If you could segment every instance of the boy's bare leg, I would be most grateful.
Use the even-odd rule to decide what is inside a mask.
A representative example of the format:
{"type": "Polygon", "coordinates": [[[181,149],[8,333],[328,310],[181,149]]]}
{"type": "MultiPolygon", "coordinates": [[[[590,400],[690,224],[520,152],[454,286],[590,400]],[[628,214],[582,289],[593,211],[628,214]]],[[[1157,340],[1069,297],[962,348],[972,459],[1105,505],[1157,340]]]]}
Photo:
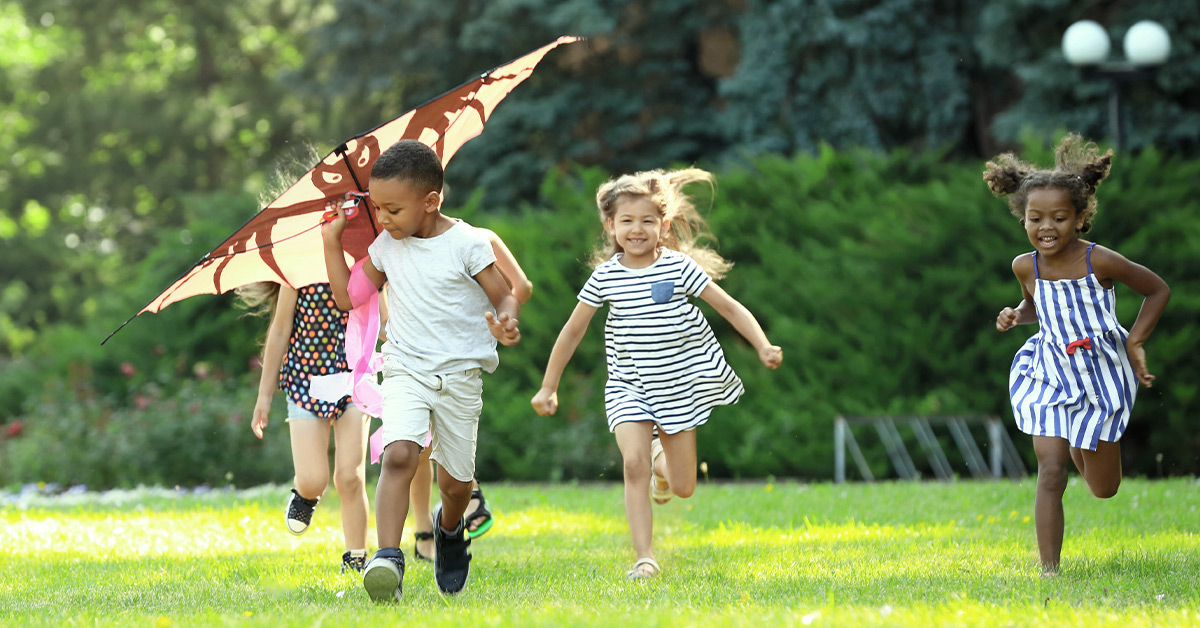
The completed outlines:
{"type": "Polygon", "coordinates": [[[438,464],[437,479],[441,501],[441,520],[437,523],[445,530],[456,530],[466,511],[470,496],[472,481],[461,481],[455,478],[443,467],[438,464]]]}
{"type": "Polygon", "coordinates": [[[357,407],[349,406],[339,419],[334,422],[335,456],[334,483],[341,502],[342,526],[347,550],[366,549],[369,509],[365,481],[365,461],[368,438],[369,420],[357,407]]]}
{"type": "Polygon", "coordinates": [[[653,517],[648,489],[651,475],[650,456],[650,444],[652,437],[652,424],[647,422],[624,422],[617,425],[614,432],[623,461],[624,489],[625,510],[635,552],[637,558],[653,558],[652,541],[653,517]]]}
{"type": "Polygon", "coordinates": [[[375,498],[378,542],[380,548],[400,548],[403,529],[409,506],[409,489],[417,468],[421,447],[415,442],[402,440],[393,442],[386,446],[381,462],[381,471],[375,498]]]}
{"type": "Polygon", "coordinates": [[[1054,575],[1058,572],[1064,531],[1064,519],[1062,498],[1066,488],[1071,457],[1068,443],[1064,438],[1033,436],[1033,443],[1038,462],[1038,471],[1035,504],[1035,525],[1040,558],[1044,575],[1054,575]]]}

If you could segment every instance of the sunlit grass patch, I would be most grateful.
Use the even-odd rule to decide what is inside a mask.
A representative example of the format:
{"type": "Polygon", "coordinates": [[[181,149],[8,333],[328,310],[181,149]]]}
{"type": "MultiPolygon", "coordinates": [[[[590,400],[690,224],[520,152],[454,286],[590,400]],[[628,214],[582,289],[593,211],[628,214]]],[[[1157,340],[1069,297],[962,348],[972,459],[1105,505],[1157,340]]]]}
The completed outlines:
{"type": "Polygon", "coordinates": [[[178,626],[193,625],[263,626],[356,625],[400,622],[434,626],[718,626],[839,626],[1020,625],[1191,626],[1200,624],[1198,487],[1193,480],[1128,481],[1113,500],[1094,500],[1078,482],[1069,486],[1063,575],[1040,579],[1032,521],[1032,482],[842,485],[787,482],[700,485],[694,498],[656,507],[655,549],[665,573],[650,582],[630,582],[623,577],[634,558],[623,513],[622,485],[488,485],[488,495],[498,523],[474,544],[472,580],[464,594],[446,599],[434,587],[432,567],[411,558],[412,530],[407,528],[403,547],[410,555],[402,604],[377,606],[368,601],[357,577],[338,572],[342,541],[336,495],[323,498],[308,534],[294,538],[281,526],[286,487],[195,493],[155,490],[8,501],[0,510],[0,625],[178,626]]]}

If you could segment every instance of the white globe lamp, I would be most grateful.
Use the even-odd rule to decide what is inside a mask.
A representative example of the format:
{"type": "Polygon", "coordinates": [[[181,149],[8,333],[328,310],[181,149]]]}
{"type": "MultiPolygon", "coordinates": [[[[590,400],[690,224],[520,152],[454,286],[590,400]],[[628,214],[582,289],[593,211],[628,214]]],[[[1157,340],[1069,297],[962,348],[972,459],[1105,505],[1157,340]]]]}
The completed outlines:
{"type": "Polygon", "coordinates": [[[1126,32],[1123,42],[1123,46],[1126,59],[1133,64],[1139,66],[1150,66],[1163,64],[1169,56],[1170,48],[1170,36],[1164,27],[1158,23],[1151,20],[1144,20],[1136,23],[1126,32]]]}
{"type": "Polygon", "coordinates": [[[1111,44],[1107,31],[1097,22],[1090,20],[1081,20],[1068,27],[1063,36],[1062,43],[1063,54],[1069,63],[1078,66],[1086,66],[1097,65],[1107,60],[1111,49],[1111,44]]]}

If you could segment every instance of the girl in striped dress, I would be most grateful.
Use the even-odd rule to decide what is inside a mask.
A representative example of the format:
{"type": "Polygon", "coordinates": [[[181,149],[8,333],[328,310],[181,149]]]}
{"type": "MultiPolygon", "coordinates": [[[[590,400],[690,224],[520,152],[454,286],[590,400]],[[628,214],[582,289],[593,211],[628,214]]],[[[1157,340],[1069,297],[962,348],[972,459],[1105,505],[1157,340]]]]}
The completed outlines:
{"type": "Polygon", "coordinates": [[[595,270],[579,294],[579,301],[553,347],[541,388],[531,402],[541,416],[552,414],[557,410],[557,388],[564,369],[580,342],[593,315],[606,302],[609,307],[605,328],[608,381],[605,388],[605,410],[623,458],[626,512],[637,560],[627,576],[634,579],[654,576],[661,570],[653,555],[651,498],[662,505],[673,496],[690,497],[696,484],[696,428],[706,422],[713,407],[735,403],[743,392],[742,382],[730,368],[707,321],[689,298],[701,298],[723,316],[755,347],[762,363],[773,370],[782,362],[782,349],[771,344],[753,314],[714,283],[731,265],[713,251],[695,243],[708,227],[682,190],[686,184],[701,181],[712,183],[712,175],[700,169],[686,169],[672,172],[650,171],[619,177],[600,186],[596,200],[607,237],[605,246],[594,255],[595,270]]]}
{"type": "Polygon", "coordinates": [[[1069,465],[1073,462],[1096,497],[1107,498],[1116,494],[1122,477],[1119,441],[1126,427],[1139,383],[1149,388],[1155,377],[1149,373],[1143,347],[1169,300],[1169,287],[1157,274],[1111,250],[1079,238],[1090,229],[1097,210],[1096,188],[1109,172],[1112,150],[1101,155],[1096,145],[1072,134],[1063,139],[1056,150],[1055,169],[1041,170],[1006,153],[987,163],[984,178],[995,195],[1009,197],[1010,210],[1021,222],[1035,251],[1014,258],[1012,268],[1022,288],[1023,300],[1015,307],[1005,307],[997,317],[997,330],[1004,332],[1019,324],[1039,323],[1039,330],[1019,350],[1010,369],[1009,389],[1018,428],[1032,436],[1038,463],[1035,522],[1043,576],[1058,573],[1064,527],[1062,502],[1069,465]],[[1114,283],[1121,282],[1145,298],[1137,318],[1128,333],[1116,320],[1114,283]]]}

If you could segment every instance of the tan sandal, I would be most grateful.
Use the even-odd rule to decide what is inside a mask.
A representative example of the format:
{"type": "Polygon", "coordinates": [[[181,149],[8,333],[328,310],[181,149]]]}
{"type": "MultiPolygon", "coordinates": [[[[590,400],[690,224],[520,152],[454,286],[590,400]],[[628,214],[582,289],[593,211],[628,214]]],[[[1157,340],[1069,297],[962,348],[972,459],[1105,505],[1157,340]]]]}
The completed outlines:
{"type": "Polygon", "coordinates": [[[673,496],[668,483],[668,487],[664,489],[659,486],[660,480],[665,483],[667,479],[657,474],[654,463],[658,456],[662,455],[664,450],[659,439],[653,439],[651,443],[651,467],[652,473],[649,491],[650,496],[654,502],[660,505],[667,503],[673,496]]]}
{"type": "Polygon", "coordinates": [[[645,557],[638,560],[626,574],[630,580],[638,580],[651,578],[659,575],[662,571],[660,566],[654,558],[645,557]]]}

